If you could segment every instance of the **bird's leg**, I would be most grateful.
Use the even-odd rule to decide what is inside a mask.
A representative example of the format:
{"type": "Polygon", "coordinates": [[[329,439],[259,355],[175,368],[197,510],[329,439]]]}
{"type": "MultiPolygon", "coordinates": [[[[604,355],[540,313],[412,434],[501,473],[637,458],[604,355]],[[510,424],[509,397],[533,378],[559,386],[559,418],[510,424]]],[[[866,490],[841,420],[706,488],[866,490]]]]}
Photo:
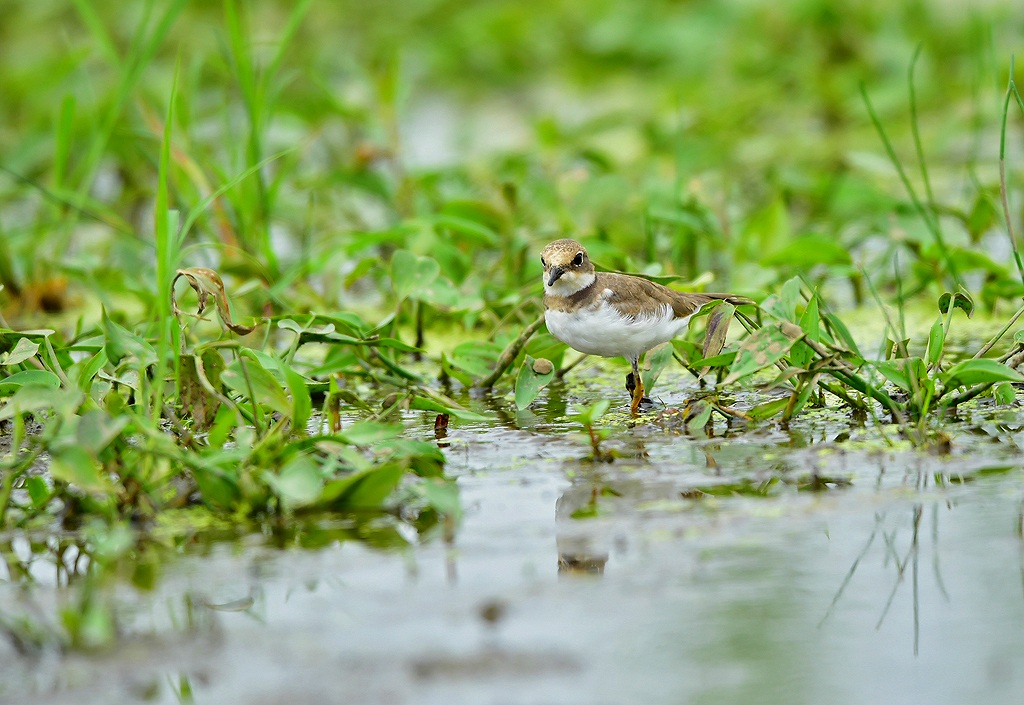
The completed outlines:
{"type": "Polygon", "coordinates": [[[645,392],[641,375],[638,367],[639,357],[630,358],[632,369],[632,378],[634,383],[634,387],[632,391],[632,396],[631,411],[634,416],[638,414],[638,410],[645,392]]]}

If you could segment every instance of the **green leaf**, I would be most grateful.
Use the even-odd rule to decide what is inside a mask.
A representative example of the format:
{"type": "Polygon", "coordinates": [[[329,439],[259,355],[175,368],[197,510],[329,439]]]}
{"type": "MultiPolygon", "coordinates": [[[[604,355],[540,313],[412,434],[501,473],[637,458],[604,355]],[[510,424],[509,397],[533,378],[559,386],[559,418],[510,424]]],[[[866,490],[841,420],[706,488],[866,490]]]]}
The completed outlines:
{"type": "Polygon", "coordinates": [[[105,411],[98,409],[93,409],[86,412],[79,417],[76,435],[78,445],[96,455],[108,447],[122,432],[130,423],[130,418],[126,416],[112,417],[105,411]]]}
{"type": "Polygon", "coordinates": [[[645,367],[649,367],[649,369],[641,373],[645,389],[648,394],[652,391],[659,376],[667,365],[669,361],[673,359],[674,348],[670,342],[661,345],[648,352],[645,356],[645,367]]]}
{"type": "Polygon", "coordinates": [[[951,305],[962,310],[967,314],[968,318],[972,317],[974,312],[974,303],[969,294],[963,291],[959,291],[955,293],[946,292],[941,295],[938,301],[938,305],[940,312],[944,314],[948,312],[951,305]]]}
{"type": "Polygon", "coordinates": [[[19,364],[35,356],[39,349],[40,345],[26,338],[20,338],[14,348],[10,352],[0,356],[0,365],[9,366],[19,364]]]}
{"type": "Polygon", "coordinates": [[[53,478],[66,482],[82,490],[93,492],[106,493],[112,491],[112,484],[101,475],[100,466],[96,458],[84,448],[72,445],[54,452],[50,466],[50,473],[53,478]]]}
{"type": "Polygon", "coordinates": [[[943,317],[940,315],[933,324],[930,330],[926,355],[928,365],[932,367],[938,364],[942,357],[944,345],[945,332],[943,322],[943,317]]]}
{"type": "Polygon", "coordinates": [[[34,507],[41,508],[49,501],[53,494],[45,479],[39,476],[32,476],[25,479],[25,486],[34,507]]]}
{"type": "Polygon", "coordinates": [[[281,366],[292,401],[291,410],[291,417],[293,432],[305,433],[309,418],[312,412],[311,396],[305,378],[291,367],[282,362],[281,366]]]}
{"type": "Polygon", "coordinates": [[[967,360],[959,363],[943,374],[940,378],[947,389],[959,386],[968,386],[1005,381],[1014,382],[1023,382],[1024,378],[1020,373],[995,360],[984,358],[967,360]]]}
{"type": "Polygon", "coordinates": [[[993,394],[998,404],[1006,406],[1012,404],[1016,397],[1016,391],[1010,382],[1003,381],[995,385],[993,389],[993,394]]]}
{"type": "Polygon", "coordinates": [[[779,324],[770,324],[764,326],[756,331],[746,339],[740,348],[730,370],[723,383],[730,384],[749,376],[760,370],[770,366],[782,359],[789,351],[796,341],[788,337],[783,331],[783,326],[779,324]]]}
{"type": "Polygon", "coordinates": [[[0,407],[0,420],[13,418],[15,412],[26,413],[48,410],[62,416],[72,416],[84,400],[84,396],[80,391],[33,384],[20,386],[11,398],[0,407]]]}
{"type": "Polygon", "coordinates": [[[876,369],[888,380],[904,391],[910,392],[922,386],[927,380],[927,370],[923,359],[919,357],[911,357],[879,362],[875,364],[876,369]]]}
{"type": "Polygon", "coordinates": [[[311,505],[319,499],[324,486],[324,479],[317,464],[311,456],[305,455],[297,455],[285,464],[278,473],[263,471],[262,477],[280,499],[285,506],[290,508],[311,505]]]}
{"type": "Polygon", "coordinates": [[[101,317],[105,338],[104,348],[108,360],[116,366],[125,356],[132,355],[144,366],[148,366],[156,362],[157,357],[155,349],[145,340],[110,319],[104,306],[101,317]]]}
{"type": "Polygon", "coordinates": [[[387,463],[367,471],[341,498],[345,507],[351,509],[380,509],[388,497],[392,493],[407,472],[402,465],[395,463],[387,463]]]}
{"type": "Polygon", "coordinates": [[[393,255],[391,261],[391,270],[392,284],[396,295],[399,300],[403,300],[415,294],[421,293],[440,276],[440,266],[437,261],[430,257],[421,257],[407,250],[397,250],[393,255]]]}
{"type": "MultiPolygon", "coordinates": [[[[800,319],[799,324],[807,339],[816,342],[820,340],[820,317],[817,293],[815,292],[811,297],[800,319]]],[[[806,369],[815,356],[814,351],[805,343],[801,341],[794,346],[791,356],[791,363],[796,367],[806,369]]]]}
{"type": "Polygon", "coordinates": [[[464,421],[469,421],[484,422],[489,421],[489,417],[466,409],[460,406],[453,404],[444,404],[434,399],[416,395],[411,398],[409,404],[410,409],[429,411],[451,415],[464,421]]]}
{"type": "Polygon", "coordinates": [[[750,409],[746,412],[748,416],[755,420],[764,420],[776,416],[787,408],[790,398],[784,397],[759,404],[750,409]]]}
{"type": "Polygon", "coordinates": [[[693,404],[692,410],[692,415],[686,424],[687,430],[691,433],[697,433],[703,430],[710,420],[713,409],[712,405],[705,400],[701,400],[693,404]]]}
{"type": "MultiPolygon", "coordinates": [[[[241,495],[237,478],[227,471],[211,465],[205,464],[199,467],[193,468],[193,475],[197,483],[202,500],[208,505],[231,511],[237,510],[241,495]]],[[[228,408],[222,407],[222,411],[228,408]]]]}
{"type": "Polygon", "coordinates": [[[835,314],[827,313],[824,317],[834,335],[846,346],[848,350],[854,353],[859,357],[861,354],[852,335],[844,323],[835,314]]]}
{"type": "Polygon", "coordinates": [[[592,425],[602,416],[606,413],[610,406],[611,402],[607,399],[601,399],[585,408],[575,416],[576,420],[586,426],[592,425]]]}
{"type": "Polygon", "coordinates": [[[518,410],[524,410],[534,401],[543,387],[550,382],[554,375],[554,367],[548,359],[537,360],[527,354],[521,366],[515,382],[515,403],[518,410]],[[538,369],[546,371],[541,373],[538,369]]]}
{"type": "Polygon", "coordinates": [[[262,366],[256,356],[246,349],[222,374],[223,383],[240,395],[286,416],[291,417],[292,411],[292,403],[280,382],[266,369],[262,366]]]}
{"type": "Polygon", "coordinates": [[[52,389],[58,389],[61,383],[59,377],[50,371],[42,370],[25,370],[0,380],[0,396],[7,396],[14,393],[23,386],[37,386],[52,389]]]}
{"type": "Polygon", "coordinates": [[[356,446],[368,446],[385,440],[389,440],[400,436],[404,430],[402,424],[389,424],[366,421],[360,421],[338,434],[343,441],[356,446]]]}
{"type": "Polygon", "coordinates": [[[451,366],[468,374],[472,384],[472,379],[482,379],[491,374],[503,350],[502,346],[492,342],[476,341],[469,341],[456,346],[448,358],[451,366]]]}

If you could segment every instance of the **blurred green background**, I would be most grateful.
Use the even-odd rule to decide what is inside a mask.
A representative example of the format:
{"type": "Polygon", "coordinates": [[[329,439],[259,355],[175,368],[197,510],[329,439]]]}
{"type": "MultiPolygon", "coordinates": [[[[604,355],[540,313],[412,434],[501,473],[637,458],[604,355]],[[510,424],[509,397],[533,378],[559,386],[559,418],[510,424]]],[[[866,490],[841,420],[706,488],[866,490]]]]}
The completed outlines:
{"type": "MultiPolygon", "coordinates": [[[[969,287],[990,306],[1021,293],[1020,279],[1010,266],[998,199],[999,128],[1011,57],[1024,38],[1017,6],[1009,2],[633,2],[629,0],[301,2],[3,2],[0,10],[0,280],[0,306],[11,325],[97,316],[100,303],[131,321],[155,314],[153,212],[164,120],[174,92],[170,207],[196,215],[177,266],[210,265],[226,276],[237,306],[247,314],[389,305],[388,255],[399,247],[436,258],[454,290],[437,295],[435,319],[495,323],[536,294],[537,252],[547,239],[580,237],[604,266],[694,278],[701,285],[759,294],[796,272],[827,285],[836,302],[864,300],[863,271],[884,291],[949,288],[949,272],[886,154],[860,94],[863,85],[923,201],[931,200],[969,287]],[[908,76],[913,64],[917,118],[928,183],[916,163],[908,76]]],[[[1021,114],[1010,112],[1008,171],[1011,202],[1019,215],[1021,114]]]]}

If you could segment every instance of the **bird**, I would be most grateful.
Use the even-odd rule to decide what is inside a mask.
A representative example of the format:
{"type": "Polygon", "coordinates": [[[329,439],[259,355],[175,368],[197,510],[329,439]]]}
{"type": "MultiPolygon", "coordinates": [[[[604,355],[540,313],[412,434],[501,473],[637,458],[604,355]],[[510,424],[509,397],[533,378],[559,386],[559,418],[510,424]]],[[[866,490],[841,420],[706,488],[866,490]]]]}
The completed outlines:
{"type": "Polygon", "coordinates": [[[639,357],[651,349],[682,334],[693,316],[711,301],[720,300],[737,305],[754,303],[745,297],[722,293],[683,293],[637,276],[596,271],[584,246],[574,239],[558,239],[544,247],[541,254],[543,270],[545,321],[549,333],[578,352],[605,357],[626,357],[633,369],[626,379],[627,390],[632,393],[631,412],[635,417],[646,394],[639,370],[639,357]]]}

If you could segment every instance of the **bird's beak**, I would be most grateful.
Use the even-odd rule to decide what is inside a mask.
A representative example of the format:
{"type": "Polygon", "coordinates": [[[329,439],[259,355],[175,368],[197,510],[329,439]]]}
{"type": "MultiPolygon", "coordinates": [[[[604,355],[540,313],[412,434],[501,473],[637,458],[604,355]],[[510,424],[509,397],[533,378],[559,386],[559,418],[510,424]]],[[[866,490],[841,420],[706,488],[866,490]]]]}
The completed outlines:
{"type": "Polygon", "coordinates": [[[553,267],[549,275],[547,282],[547,286],[552,286],[566,271],[566,269],[562,267],[553,267]]]}

